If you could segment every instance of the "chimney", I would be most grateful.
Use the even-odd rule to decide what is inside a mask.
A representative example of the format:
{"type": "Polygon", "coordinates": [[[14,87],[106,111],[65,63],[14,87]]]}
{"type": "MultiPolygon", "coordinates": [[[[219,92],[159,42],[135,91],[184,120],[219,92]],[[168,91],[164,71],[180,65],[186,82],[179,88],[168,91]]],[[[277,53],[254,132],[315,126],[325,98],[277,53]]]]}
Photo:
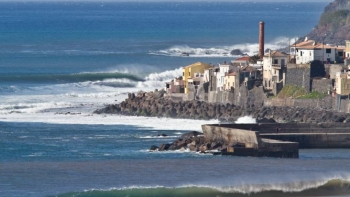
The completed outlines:
{"type": "Polygon", "coordinates": [[[262,20],[259,24],[260,29],[258,30],[260,30],[259,33],[259,57],[262,59],[264,55],[264,23],[262,20]]]}

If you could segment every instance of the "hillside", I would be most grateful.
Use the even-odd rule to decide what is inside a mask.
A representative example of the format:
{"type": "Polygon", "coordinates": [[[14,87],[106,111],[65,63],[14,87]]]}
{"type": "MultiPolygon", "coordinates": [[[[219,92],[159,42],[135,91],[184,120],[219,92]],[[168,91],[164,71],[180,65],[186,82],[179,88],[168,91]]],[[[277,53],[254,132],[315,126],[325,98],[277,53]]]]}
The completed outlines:
{"type": "MultiPolygon", "coordinates": [[[[345,45],[345,40],[350,40],[350,0],[336,0],[325,7],[324,13],[321,16],[319,22],[316,26],[310,33],[306,35],[309,39],[312,39],[322,43],[324,37],[324,43],[345,45]]],[[[303,38],[299,39],[303,41],[303,38]]]]}

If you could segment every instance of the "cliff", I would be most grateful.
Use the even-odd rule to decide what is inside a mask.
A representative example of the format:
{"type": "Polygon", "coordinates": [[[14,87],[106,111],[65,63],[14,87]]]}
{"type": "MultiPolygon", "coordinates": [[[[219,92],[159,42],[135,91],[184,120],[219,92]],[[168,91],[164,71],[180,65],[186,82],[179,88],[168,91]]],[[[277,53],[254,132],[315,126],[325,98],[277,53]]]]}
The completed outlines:
{"type": "MultiPolygon", "coordinates": [[[[326,43],[333,44],[345,45],[345,40],[350,40],[350,0],[336,0],[324,8],[324,12],[321,16],[319,22],[316,26],[310,33],[305,36],[309,38],[318,42],[322,42],[326,43]]],[[[300,41],[304,40],[304,38],[301,38],[300,41]]]]}

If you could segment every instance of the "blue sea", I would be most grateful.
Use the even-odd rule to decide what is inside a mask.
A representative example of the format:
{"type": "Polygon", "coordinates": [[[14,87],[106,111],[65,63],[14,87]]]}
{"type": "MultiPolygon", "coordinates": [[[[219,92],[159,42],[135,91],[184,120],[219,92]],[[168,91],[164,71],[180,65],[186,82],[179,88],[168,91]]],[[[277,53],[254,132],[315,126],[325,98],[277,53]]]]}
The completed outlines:
{"type": "MultiPolygon", "coordinates": [[[[317,23],[327,3],[289,2],[218,2],[214,1],[192,2],[75,2],[0,2],[0,196],[24,197],[63,196],[180,197],[237,197],[250,196],[254,197],[287,196],[350,196],[350,151],[345,149],[317,150],[300,150],[300,159],[287,159],[213,156],[184,151],[148,152],[150,146],[170,143],[185,133],[193,130],[200,131],[202,124],[219,122],[213,121],[140,117],[129,117],[118,115],[96,115],[93,111],[112,103],[118,103],[125,99],[130,92],[149,91],[163,88],[166,82],[182,74],[182,67],[199,61],[216,64],[235,59],[230,53],[234,48],[251,55],[258,52],[259,22],[265,21],[265,48],[274,49],[286,47],[298,38],[308,33],[317,23]],[[158,137],[164,133],[167,137],[158,137]]],[[[242,117],[242,121],[255,121],[248,117],[242,117]]]]}

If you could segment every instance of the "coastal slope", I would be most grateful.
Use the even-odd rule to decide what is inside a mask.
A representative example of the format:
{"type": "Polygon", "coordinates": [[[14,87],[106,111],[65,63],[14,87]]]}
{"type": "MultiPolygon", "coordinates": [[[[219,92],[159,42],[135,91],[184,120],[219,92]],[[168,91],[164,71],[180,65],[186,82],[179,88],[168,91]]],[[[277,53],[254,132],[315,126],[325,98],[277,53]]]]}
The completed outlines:
{"type": "MultiPolygon", "coordinates": [[[[335,44],[344,45],[344,41],[350,39],[350,0],[335,0],[325,7],[324,11],[320,18],[319,23],[313,28],[311,32],[305,36],[311,39],[320,42],[335,44]]],[[[300,42],[305,38],[300,38],[300,42]]]]}

